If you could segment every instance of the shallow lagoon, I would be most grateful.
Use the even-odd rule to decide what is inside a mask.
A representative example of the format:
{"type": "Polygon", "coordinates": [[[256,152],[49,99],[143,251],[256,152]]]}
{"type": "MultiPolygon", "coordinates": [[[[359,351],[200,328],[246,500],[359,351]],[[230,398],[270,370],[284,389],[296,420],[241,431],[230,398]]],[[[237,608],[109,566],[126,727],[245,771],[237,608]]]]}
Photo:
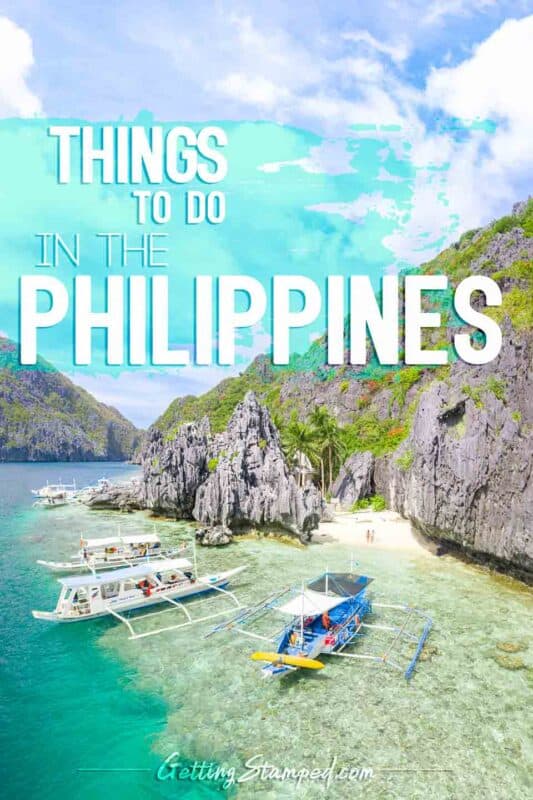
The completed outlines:
{"type": "MultiPolygon", "coordinates": [[[[365,548],[355,554],[359,570],[374,576],[373,594],[384,602],[406,601],[430,612],[436,623],[429,641],[433,655],[420,664],[410,685],[397,672],[361,662],[326,657],[326,669],[307,678],[293,676],[283,681],[263,681],[248,654],[257,649],[255,641],[224,633],[204,640],[208,625],[130,642],[125,628],[108,620],[69,626],[48,626],[29,617],[31,608],[52,608],[57,594],[56,579],[34,564],[36,558],[54,558],[75,552],[80,534],[111,535],[119,522],[123,529],[152,531],[154,522],[141,514],[125,516],[73,508],[33,511],[26,489],[60,477],[55,465],[1,465],[0,470],[2,529],[2,617],[6,698],[2,722],[7,769],[3,784],[11,798],[23,791],[33,797],[90,798],[109,790],[116,797],[225,797],[222,786],[199,781],[159,782],[154,777],[158,764],[175,751],[183,761],[213,760],[242,774],[246,759],[256,755],[281,768],[327,768],[336,756],[338,767],[371,767],[375,777],[364,782],[330,784],[325,796],[446,800],[457,797],[522,799],[531,792],[532,741],[526,718],[532,685],[531,593],[519,584],[450,559],[365,548]],[[530,668],[511,671],[496,662],[497,642],[519,642],[527,648],[516,654],[530,668]],[[17,575],[23,592],[11,597],[9,575],[17,575]],[[78,772],[90,768],[114,771],[78,772]]],[[[223,550],[198,550],[200,572],[247,563],[250,567],[233,586],[243,601],[256,600],[276,588],[330,569],[348,569],[351,548],[331,543],[300,549],[269,540],[248,539],[223,550]]],[[[239,798],[323,798],[324,785],[307,781],[300,784],[252,781],[228,792],[239,798]]],[[[86,482],[131,471],[122,465],[68,465],[62,477],[86,482]]],[[[156,521],[161,538],[170,542],[188,537],[189,529],[185,524],[156,521]]],[[[180,622],[179,613],[172,611],[157,619],[139,620],[139,630],[180,622]]],[[[381,634],[371,633],[364,649],[383,652],[381,634]]]]}

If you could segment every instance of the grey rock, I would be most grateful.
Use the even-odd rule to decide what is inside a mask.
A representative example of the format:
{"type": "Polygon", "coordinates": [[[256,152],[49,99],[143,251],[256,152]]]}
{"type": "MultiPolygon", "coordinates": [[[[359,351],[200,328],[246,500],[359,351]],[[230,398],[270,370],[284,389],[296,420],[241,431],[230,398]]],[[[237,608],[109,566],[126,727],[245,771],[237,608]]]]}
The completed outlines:
{"type": "Polygon", "coordinates": [[[211,445],[210,462],[216,464],[207,478],[198,489],[193,514],[196,520],[209,525],[222,524],[234,529],[256,526],[280,526],[295,533],[306,532],[318,526],[322,510],[322,499],[316,487],[298,488],[296,482],[287,465],[281,446],[279,435],[266,408],[260,404],[252,392],[248,392],[243,401],[236,407],[225,432],[216,436],[211,445]]]}
{"type": "Polygon", "coordinates": [[[115,510],[129,512],[142,509],[144,507],[141,494],[140,484],[136,481],[131,481],[121,484],[111,484],[107,486],[105,490],[88,492],[85,496],[81,496],[80,500],[90,508],[99,510],[104,509],[115,510]]]}
{"type": "Polygon", "coordinates": [[[331,488],[332,497],[336,497],[343,506],[350,506],[355,502],[373,493],[373,478],[375,458],[371,452],[359,452],[351,455],[343,465],[337,478],[331,488]]]}
{"type": "Polygon", "coordinates": [[[376,460],[374,475],[375,490],[386,497],[391,508],[408,518],[423,532],[470,554],[494,559],[521,574],[533,571],[533,457],[532,340],[530,334],[518,334],[507,324],[503,332],[503,347],[497,361],[481,367],[455,363],[448,382],[434,382],[421,396],[409,437],[394,455],[376,460]],[[500,380],[505,388],[505,397],[499,400],[489,388],[488,378],[500,380]],[[407,469],[397,459],[408,451],[411,464],[407,469]],[[477,404],[469,395],[472,389],[480,392],[477,404]]]}
{"type": "Polygon", "coordinates": [[[141,455],[143,473],[141,493],[143,506],[157,513],[172,516],[178,519],[191,519],[197,490],[209,475],[208,464],[208,456],[211,438],[209,421],[205,418],[197,423],[187,423],[182,425],[174,437],[168,441],[157,428],[150,429],[141,455]]]}
{"type": "Polygon", "coordinates": [[[194,519],[217,533],[201,533],[206,544],[222,542],[228,531],[257,527],[282,528],[298,535],[308,534],[318,527],[323,511],[323,500],[317,488],[309,485],[300,489],[285,460],[279,435],[267,410],[250,391],[235,410],[224,433],[212,436],[207,418],[198,423],[187,423],[181,426],[173,438],[165,438],[157,428],[149,430],[141,456],[143,475],[139,485],[115,487],[88,498],[86,503],[94,508],[141,508],[179,519],[194,519]]]}
{"type": "Polygon", "coordinates": [[[197,530],[195,536],[197,542],[203,546],[224,546],[232,542],[233,535],[230,529],[222,525],[218,525],[213,527],[205,527],[197,530]]]}

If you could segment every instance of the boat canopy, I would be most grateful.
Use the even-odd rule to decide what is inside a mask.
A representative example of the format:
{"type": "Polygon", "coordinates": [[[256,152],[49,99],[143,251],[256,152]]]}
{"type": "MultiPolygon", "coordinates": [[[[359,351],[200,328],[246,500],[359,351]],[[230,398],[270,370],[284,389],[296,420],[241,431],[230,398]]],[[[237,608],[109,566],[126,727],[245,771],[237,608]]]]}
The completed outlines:
{"type": "Polygon", "coordinates": [[[286,603],[277,607],[276,611],[292,616],[316,616],[337,606],[344,602],[347,598],[338,596],[329,596],[309,589],[305,589],[286,603]]]}
{"type": "Polygon", "coordinates": [[[121,535],[113,537],[89,539],[81,538],[82,546],[87,547],[105,547],[120,544],[146,544],[159,543],[160,541],[159,537],[155,534],[147,534],[141,535],[138,534],[134,535],[121,535]]]}
{"type": "Polygon", "coordinates": [[[346,597],[356,596],[362,591],[372,582],[373,578],[367,576],[348,573],[335,573],[329,572],[311,581],[307,584],[308,588],[317,592],[329,592],[346,597]]]}
{"type": "Polygon", "coordinates": [[[105,584],[117,582],[129,578],[140,578],[162,572],[174,570],[178,571],[192,567],[191,562],[187,559],[159,559],[144,564],[115,570],[111,572],[108,571],[97,575],[72,576],[58,579],[62,585],[71,588],[86,586],[93,586],[96,584],[105,584]]]}

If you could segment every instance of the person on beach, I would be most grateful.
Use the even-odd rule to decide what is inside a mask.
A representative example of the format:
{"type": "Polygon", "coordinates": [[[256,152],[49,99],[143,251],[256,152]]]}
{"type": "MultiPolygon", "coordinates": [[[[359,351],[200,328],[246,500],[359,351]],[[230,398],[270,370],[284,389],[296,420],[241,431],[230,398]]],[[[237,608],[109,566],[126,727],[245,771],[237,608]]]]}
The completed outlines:
{"type": "Polygon", "coordinates": [[[366,543],[369,544],[370,542],[370,529],[367,529],[366,532],[366,543]]]}

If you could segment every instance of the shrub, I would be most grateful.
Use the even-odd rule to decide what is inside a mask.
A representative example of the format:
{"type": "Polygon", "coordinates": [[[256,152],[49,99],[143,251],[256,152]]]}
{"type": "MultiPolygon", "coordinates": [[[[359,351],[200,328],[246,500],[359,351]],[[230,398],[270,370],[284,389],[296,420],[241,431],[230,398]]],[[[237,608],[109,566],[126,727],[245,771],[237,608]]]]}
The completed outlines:
{"type": "Polygon", "coordinates": [[[487,390],[492,392],[497,399],[504,401],[505,399],[505,394],[506,384],[504,380],[499,379],[494,376],[489,376],[486,382],[485,386],[487,390]]]}
{"type": "Polygon", "coordinates": [[[369,497],[363,498],[353,503],[351,507],[351,511],[354,512],[361,510],[365,510],[382,511],[386,509],[386,503],[384,497],[381,495],[374,495],[369,497]]]}
{"type": "Polygon", "coordinates": [[[341,393],[346,393],[349,387],[349,381],[347,380],[342,380],[339,385],[339,389],[341,393]]]}
{"type": "Polygon", "coordinates": [[[414,459],[414,453],[412,449],[409,449],[396,459],[396,463],[402,471],[406,471],[412,466],[414,459]]]}
{"type": "Polygon", "coordinates": [[[374,411],[370,410],[356,417],[353,423],[344,427],[342,433],[346,452],[350,453],[368,450],[375,455],[382,455],[394,451],[408,433],[408,427],[397,419],[391,418],[380,420],[374,411]]]}
{"type": "Polygon", "coordinates": [[[410,367],[406,367],[398,371],[395,375],[392,384],[392,393],[393,397],[398,403],[400,407],[403,407],[407,393],[412,386],[421,378],[422,370],[420,367],[412,366],[410,367]]]}
{"type": "Polygon", "coordinates": [[[462,388],[463,393],[472,400],[477,408],[483,408],[483,402],[481,398],[481,387],[472,387],[466,383],[462,388]]]}
{"type": "Polygon", "coordinates": [[[209,472],[211,473],[215,471],[218,465],[219,459],[217,458],[211,458],[208,462],[207,467],[209,472]]]}
{"type": "Polygon", "coordinates": [[[513,412],[512,412],[511,416],[513,420],[519,424],[521,422],[522,418],[521,412],[517,410],[513,412]]]}

